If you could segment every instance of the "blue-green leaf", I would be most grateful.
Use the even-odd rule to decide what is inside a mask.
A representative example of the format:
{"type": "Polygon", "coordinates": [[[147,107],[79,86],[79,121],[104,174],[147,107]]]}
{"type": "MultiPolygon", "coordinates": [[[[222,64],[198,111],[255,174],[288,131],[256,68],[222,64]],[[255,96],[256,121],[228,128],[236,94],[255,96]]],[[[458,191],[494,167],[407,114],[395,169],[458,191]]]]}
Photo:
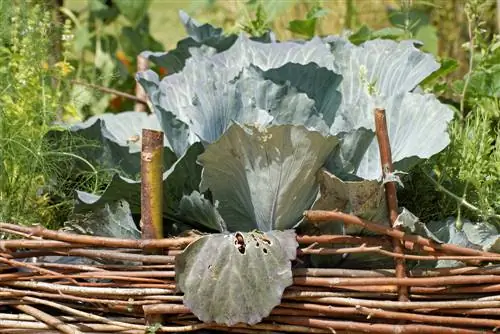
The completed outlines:
{"type": "Polygon", "coordinates": [[[176,282],[179,289],[184,293],[183,302],[202,322],[214,322],[229,326],[239,323],[256,324],[269,315],[272,309],[280,303],[283,290],[293,283],[291,260],[295,259],[298,245],[294,230],[262,232],[214,234],[202,237],[191,244],[176,259],[176,282]]]}
{"type": "Polygon", "coordinates": [[[307,131],[303,126],[275,126],[262,130],[252,127],[233,125],[218,141],[208,146],[205,153],[198,158],[204,168],[200,187],[202,191],[211,189],[215,200],[219,200],[219,211],[230,231],[250,231],[254,229],[265,231],[291,228],[301,220],[303,211],[311,206],[316,197],[318,190],[316,174],[339,141],[333,136],[325,137],[317,132],[307,131]]]}

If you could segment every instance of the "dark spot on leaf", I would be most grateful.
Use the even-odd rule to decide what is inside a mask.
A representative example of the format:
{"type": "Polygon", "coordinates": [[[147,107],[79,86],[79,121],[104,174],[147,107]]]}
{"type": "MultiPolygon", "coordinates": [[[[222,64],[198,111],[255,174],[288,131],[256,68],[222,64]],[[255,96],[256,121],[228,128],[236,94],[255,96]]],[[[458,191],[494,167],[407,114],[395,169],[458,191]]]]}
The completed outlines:
{"type": "Polygon", "coordinates": [[[261,236],[263,237],[261,238],[263,242],[268,243],[266,244],[271,245],[271,240],[267,239],[265,236],[261,236]]]}
{"type": "Polygon", "coordinates": [[[237,246],[238,250],[241,254],[245,254],[245,249],[246,245],[243,237],[242,234],[238,233],[236,233],[235,236],[235,245],[237,246]]]}
{"type": "Polygon", "coordinates": [[[260,244],[257,242],[256,243],[256,247],[259,247],[260,244]]]}
{"type": "Polygon", "coordinates": [[[268,252],[266,248],[263,248],[263,251],[266,255],[268,252]]]}

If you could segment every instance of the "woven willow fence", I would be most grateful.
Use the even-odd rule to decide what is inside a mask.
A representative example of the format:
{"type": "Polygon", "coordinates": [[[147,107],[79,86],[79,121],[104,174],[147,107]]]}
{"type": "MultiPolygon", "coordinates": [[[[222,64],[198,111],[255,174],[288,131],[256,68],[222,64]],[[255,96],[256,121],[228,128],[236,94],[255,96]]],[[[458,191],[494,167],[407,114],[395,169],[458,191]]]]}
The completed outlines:
{"type": "MultiPolygon", "coordinates": [[[[285,332],[306,333],[493,333],[500,324],[500,268],[494,264],[500,261],[500,254],[438,243],[422,236],[407,234],[395,227],[385,226],[337,211],[306,211],[306,222],[336,221],[359,226],[379,235],[370,237],[340,235],[298,236],[297,261],[309,254],[328,256],[336,254],[371,253],[394,259],[394,269],[368,268],[364,270],[300,268],[293,269],[293,285],[285,290],[280,304],[261,323],[251,326],[244,324],[227,327],[212,323],[202,323],[184,306],[182,294],[176,291],[175,272],[175,257],[200,236],[130,240],[73,234],[36,227],[26,227],[0,222],[0,232],[13,237],[0,242],[0,333],[157,333],[161,332],[176,333],[203,330],[240,333],[285,332]],[[406,267],[405,260],[433,261],[440,260],[458,260],[464,263],[463,267],[409,271],[406,267]],[[76,257],[81,258],[77,264],[70,261],[76,257]]],[[[383,110],[376,110],[377,131],[384,173],[393,171],[383,110]]],[[[391,222],[395,221],[397,213],[396,189],[391,181],[385,187],[391,222]]],[[[154,214],[150,212],[143,221],[145,227],[154,221],[154,214]]],[[[148,190],[143,190],[143,209],[147,206],[148,190]]],[[[153,227],[148,235],[156,235],[153,227]]]]}

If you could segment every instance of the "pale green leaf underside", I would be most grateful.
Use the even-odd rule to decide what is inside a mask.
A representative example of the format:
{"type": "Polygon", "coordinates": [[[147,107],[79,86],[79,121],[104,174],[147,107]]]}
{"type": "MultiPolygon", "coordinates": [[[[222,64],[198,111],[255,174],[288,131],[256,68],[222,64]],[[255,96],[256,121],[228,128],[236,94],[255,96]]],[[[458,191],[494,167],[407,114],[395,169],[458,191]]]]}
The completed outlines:
{"type": "Polygon", "coordinates": [[[291,260],[295,259],[298,245],[294,230],[285,231],[272,231],[264,234],[259,232],[224,234],[215,234],[202,237],[187,247],[182,254],[176,257],[176,282],[178,287],[184,294],[184,303],[202,322],[214,322],[230,326],[239,323],[255,324],[261,321],[263,317],[268,316],[273,308],[279,304],[284,289],[293,283],[291,260]]]}
{"type": "Polygon", "coordinates": [[[141,235],[132,217],[131,211],[128,203],[122,199],[113,203],[105,204],[103,208],[95,210],[87,214],[74,214],[69,221],[65,223],[63,230],[68,232],[89,235],[127,239],[140,239],[141,235]]]}

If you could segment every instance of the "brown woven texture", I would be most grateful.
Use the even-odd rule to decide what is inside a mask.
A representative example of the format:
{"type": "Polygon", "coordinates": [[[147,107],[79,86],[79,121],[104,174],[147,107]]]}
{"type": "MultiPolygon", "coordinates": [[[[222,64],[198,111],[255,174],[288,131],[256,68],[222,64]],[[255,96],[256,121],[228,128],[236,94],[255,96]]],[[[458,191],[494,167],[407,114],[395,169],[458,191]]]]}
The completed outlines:
{"type": "Polygon", "coordinates": [[[0,224],[0,231],[22,238],[0,241],[0,333],[144,333],[147,327],[144,323],[145,315],[164,314],[163,325],[160,329],[166,332],[187,332],[203,328],[242,333],[269,331],[312,333],[350,332],[391,333],[480,333],[491,332],[500,325],[500,296],[496,295],[500,288],[500,267],[492,265],[480,267],[479,262],[500,262],[500,255],[433,242],[418,236],[407,235],[395,229],[380,226],[353,216],[337,212],[307,212],[306,216],[315,220],[335,217],[351,224],[357,224],[385,235],[380,237],[328,236],[299,236],[299,258],[305,254],[328,254],[370,252],[396,258],[409,258],[423,260],[458,259],[468,264],[460,268],[446,268],[408,272],[408,278],[395,278],[395,270],[385,269],[360,270],[344,269],[294,269],[294,284],[285,291],[281,302],[263,322],[255,326],[239,325],[229,328],[199,322],[182,303],[182,294],[175,292],[174,256],[197,237],[191,237],[151,240],[127,240],[79,235],[53,231],[38,227],[29,228],[11,224],[0,224]],[[44,262],[45,256],[78,256],[106,263],[123,263],[127,264],[76,265],[44,262]],[[390,236],[402,241],[406,252],[411,253],[418,249],[420,255],[402,255],[392,251],[390,236]],[[398,301],[398,291],[401,286],[407,287],[410,301],[398,301]],[[142,249],[163,248],[163,255],[142,255],[142,249]],[[36,258],[36,261],[23,261],[28,258],[36,258]],[[331,248],[323,248],[327,243],[331,248]]]}
{"type": "MultiPolygon", "coordinates": [[[[285,290],[280,304],[260,323],[253,326],[238,324],[229,328],[213,323],[201,323],[183,304],[183,295],[176,290],[175,275],[175,257],[199,236],[158,239],[129,240],[74,234],[37,227],[26,227],[0,222],[0,233],[12,236],[11,240],[0,240],[0,333],[121,333],[190,332],[203,329],[240,333],[279,332],[313,333],[493,333],[500,324],[500,268],[494,264],[500,261],[500,254],[435,242],[422,236],[405,233],[397,225],[397,197],[394,182],[385,182],[385,191],[391,227],[337,211],[308,211],[304,213],[305,223],[337,222],[360,227],[379,235],[370,237],[339,235],[297,236],[299,247],[293,271],[293,285],[285,290]],[[326,256],[355,253],[370,253],[394,259],[394,269],[373,268],[361,270],[300,268],[303,259],[311,254],[326,256]],[[406,260],[430,261],[443,260],[457,260],[465,263],[463,267],[408,271],[406,260]],[[64,257],[80,257],[78,264],[64,261],[64,257]],[[57,262],[48,256],[58,256],[57,262]]],[[[384,110],[379,109],[374,112],[383,173],[386,178],[393,171],[384,110]]],[[[152,193],[143,197],[143,208],[147,206],[152,193]]],[[[143,221],[143,227],[150,223],[154,220],[143,221]]]]}

